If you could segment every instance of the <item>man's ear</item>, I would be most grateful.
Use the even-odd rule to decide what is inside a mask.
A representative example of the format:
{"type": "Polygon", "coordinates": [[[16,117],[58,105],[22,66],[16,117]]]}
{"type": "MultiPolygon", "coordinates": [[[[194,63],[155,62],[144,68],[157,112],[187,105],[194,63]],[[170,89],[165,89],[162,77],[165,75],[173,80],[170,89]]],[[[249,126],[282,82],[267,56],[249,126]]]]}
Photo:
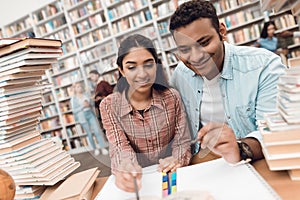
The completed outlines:
{"type": "Polygon", "coordinates": [[[222,22],[221,22],[219,26],[219,32],[221,37],[223,41],[226,40],[227,29],[225,24],[222,22]]]}

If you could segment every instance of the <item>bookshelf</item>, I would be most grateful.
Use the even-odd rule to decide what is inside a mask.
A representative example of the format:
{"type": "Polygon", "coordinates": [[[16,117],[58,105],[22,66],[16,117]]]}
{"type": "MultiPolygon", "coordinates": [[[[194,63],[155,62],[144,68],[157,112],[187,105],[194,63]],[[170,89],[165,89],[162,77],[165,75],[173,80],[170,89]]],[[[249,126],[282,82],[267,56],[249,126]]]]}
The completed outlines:
{"type": "MultiPolygon", "coordinates": [[[[75,122],[70,104],[70,98],[73,94],[72,83],[82,80],[89,93],[89,71],[95,69],[99,71],[102,77],[112,85],[116,84],[118,76],[117,66],[115,65],[117,48],[121,40],[129,34],[139,33],[152,38],[162,60],[167,77],[170,77],[178,61],[174,55],[175,44],[168,28],[169,18],[179,4],[185,1],[166,0],[52,0],[54,1],[0,28],[3,37],[24,37],[28,31],[33,31],[37,37],[62,39],[64,55],[59,58],[58,65],[53,66],[52,70],[48,72],[46,79],[53,87],[44,93],[43,110],[43,118],[40,119],[44,137],[59,136],[69,152],[79,152],[89,150],[89,146],[86,135],[79,124],[75,122]]],[[[223,0],[213,0],[221,21],[227,25],[228,31],[227,41],[238,45],[251,45],[258,38],[265,16],[261,7],[261,0],[237,0],[233,1],[223,0]]],[[[289,16],[284,17],[286,13],[270,13],[269,17],[275,19],[280,26],[280,30],[293,30],[298,28],[297,23],[289,16]]],[[[294,41],[288,48],[297,52],[300,47],[294,41]]]]}

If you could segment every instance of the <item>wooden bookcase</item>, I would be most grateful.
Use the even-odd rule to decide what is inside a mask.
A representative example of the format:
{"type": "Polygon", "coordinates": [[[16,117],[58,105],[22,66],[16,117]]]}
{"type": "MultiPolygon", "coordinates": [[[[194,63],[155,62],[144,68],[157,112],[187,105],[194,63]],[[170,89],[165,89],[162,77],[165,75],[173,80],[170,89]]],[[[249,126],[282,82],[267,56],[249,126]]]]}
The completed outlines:
{"type": "MultiPolygon", "coordinates": [[[[32,12],[27,15],[2,27],[2,37],[22,37],[31,31],[35,33],[37,37],[62,39],[64,55],[59,60],[58,65],[53,66],[53,69],[49,71],[46,80],[54,86],[44,93],[44,116],[41,120],[41,128],[43,136],[58,136],[63,140],[66,149],[73,153],[90,150],[86,136],[79,124],[74,121],[70,104],[70,98],[72,94],[72,83],[81,81],[89,88],[88,72],[94,69],[99,71],[104,79],[113,85],[117,83],[118,73],[116,63],[117,47],[122,39],[130,34],[139,33],[152,38],[163,62],[167,77],[170,77],[178,61],[174,55],[175,44],[168,29],[169,18],[178,5],[185,1],[177,0],[54,0],[50,3],[32,12]]],[[[228,42],[240,45],[251,45],[259,36],[260,30],[264,20],[264,14],[259,0],[212,0],[220,18],[228,27],[228,42]]],[[[294,29],[298,26],[294,23],[284,24],[281,29],[294,29]]],[[[282,19],[279,13],[271,13],[270,17],[274,18],[278,17],[279,24],[282,19]]],[[[300,49],[296,44],[290,48],[300,49]]]]}

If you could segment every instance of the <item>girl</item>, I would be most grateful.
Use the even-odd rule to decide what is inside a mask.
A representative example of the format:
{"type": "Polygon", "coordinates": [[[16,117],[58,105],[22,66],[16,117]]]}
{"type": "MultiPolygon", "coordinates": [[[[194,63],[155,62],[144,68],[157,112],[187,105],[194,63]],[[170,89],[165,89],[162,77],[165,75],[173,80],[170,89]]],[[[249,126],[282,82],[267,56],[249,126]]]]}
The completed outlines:
{"type": "Polygon", "coordinates": [[[109,150],[110,152],[112,172],[116,177],[116,185],[123,190],[130,192],[134,192],[134,177],[136,177],[138,185],[140,188],[141,168],[158,163],[158,171],[174,171],[179,167],[188,165],[191,157],[190,140],[190,132],[186,121],[186,117],[179,93],[174,89],[169,88],[163,72],[162,66],[157,54],[156,50],[151,40],[141,35],[136,34],[128,37],[120,45],[118,52],[117,64],[121,77],[116,86],[117,91],[105,98],[100,104],[100,111],[110,146],[109,150]]]}

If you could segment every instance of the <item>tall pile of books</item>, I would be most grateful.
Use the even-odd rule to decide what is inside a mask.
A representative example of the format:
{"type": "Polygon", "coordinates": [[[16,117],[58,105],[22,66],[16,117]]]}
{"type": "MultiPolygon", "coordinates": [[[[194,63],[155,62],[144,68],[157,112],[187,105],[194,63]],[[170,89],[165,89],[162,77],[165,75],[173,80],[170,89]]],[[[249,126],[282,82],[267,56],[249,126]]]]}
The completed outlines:
{"type": "Polygon", "coordinates": [[[300,58],[292,58],[288,60],[288,67],[285,74],[281,76],[278,85],[277,108],[277,112],[265,114],[265,120],[259,122],[259,128],[263,138],[263,152],[268,165],[271,170],[288,170],[291,180],[300,180],[300,58]]]}
{"type": "Polygon", "coordinates": [[[41,80],[46,71],[51,68],[53,63],[57,62],[57,58],[61,56],[62,52],[60,40],[56,40],[33,38],[28,38],[24,39],[0,39],[0,168],[4,170],[10,174],[14,180],[17,187],[15,199],[21,199],[36,198],[41,195],[47,185],[54,185],[79,167],[80,164],[73,159],[67,152],[62,149],[62,144],[59,145],[50,139],[42,139],[38,127],[39,119],[41,115],[42,105],[42,90],[49,86],[41,84],[41,80]]]}

